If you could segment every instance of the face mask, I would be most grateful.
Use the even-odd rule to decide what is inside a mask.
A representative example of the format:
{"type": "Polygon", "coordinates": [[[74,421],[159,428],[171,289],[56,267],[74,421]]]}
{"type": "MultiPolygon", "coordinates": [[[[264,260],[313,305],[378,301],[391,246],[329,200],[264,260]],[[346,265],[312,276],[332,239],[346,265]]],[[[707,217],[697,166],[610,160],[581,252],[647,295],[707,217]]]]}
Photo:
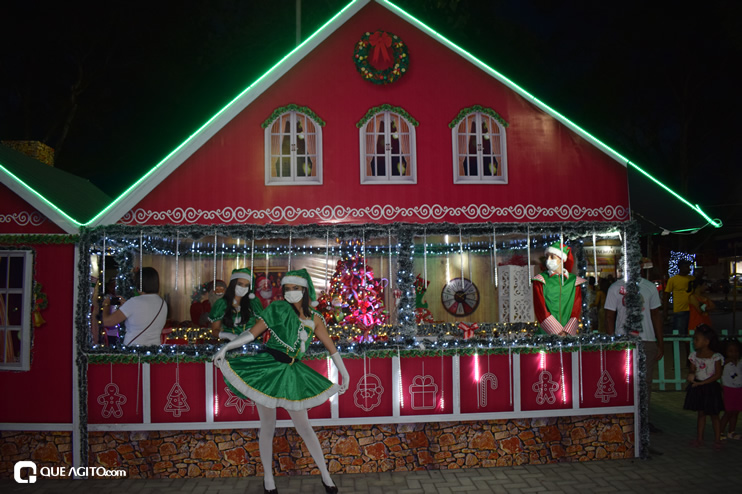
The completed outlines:
{"type": "Polygon", "coordinates": [[[240,297],[243,297],[248,294],[249,290],[249,287],[245,287],[237,285],[235,288],[235,294],[240,297]]]}
{"type": "Polygon", "coordinates": [[[303,298],[303,291],[299,290],[293,290],[291,291],[286,291],[284,295],[284,299],[288,302],[291,303],[295,303],[300,302],[303,298]]]}
{"type": "Polygon", "coordinates": [[[546,266],[549,271],[551,272],[555,272],[559,269],[560,265],[559,261],[555,259],[548,259],[546,262],[546,266]]]}

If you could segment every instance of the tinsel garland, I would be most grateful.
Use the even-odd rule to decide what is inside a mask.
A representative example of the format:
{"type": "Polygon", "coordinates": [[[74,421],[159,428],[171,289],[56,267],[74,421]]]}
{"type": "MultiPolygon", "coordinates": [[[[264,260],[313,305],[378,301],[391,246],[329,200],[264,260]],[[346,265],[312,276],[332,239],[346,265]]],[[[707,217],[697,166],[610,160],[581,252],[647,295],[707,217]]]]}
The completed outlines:
{"type": "MultiPolygon", "coordinates": [[[[294,104],[289,104],[275,109],[272,113],[261,125],[263,129],[267,128],[277,119],[282,115],[288,112],[293,111],[305,114],[307,116],[313,120],[319,125],[324,127],[326,124],[324,120],[320,118],[317,114],[307,107],[301,106],[294,104]]],[[[280,132],[284,132],[282,128],[280,132]]]]}
{"type": "Polygon", "coordinates": [[[37,245],[48,245],[71,244],[75,244],[80,239],[80,235],[61,235],[52,233],[48,234],[38,233],[32,234],[8,235],[0,235],[0,244],[5,245],[16,245],[20,244],[37,245]]]}
{"type": "Polygon", "coordinates": [[[34,245],[71,244],[77,243],[80,239],[80,235],[40,234],[4,234],[0,236],[0,244],[8,245],[29,244],[34,245]]]}
{"type": "Polygon", "coordinates": [[[403,108],[394,106],[387,104],[382,104],[382,105],[370,108],[367,112],[356,125],[357,128],[361,128],[372,118],[377,114],[384,111],[388,111],[399,114],[413,126],[415,127],[419,126],[419,122],[406,111],[403,108]]]}
{"type": "Polygon", "coordinates": [[[469,115],[476,112],[482,113],[490,116],[507,128],[509,126],[508,122],[503,119],[498,113],[493,110],[489,108],[483,107],[479,105],[475,105],[471,107],[463,108],[454,119],[453,121],[449,123],[449,128],[453,129],[462,120],[469,115]]]}
{"type": "MultiPolygon", "coordinates": [[[[513,350],[520,354],[571,352],[583,351],[588,352],[603,350],[617,351],[636,348],[640,340],[632,336],[615,336],[588,334],[576,337],[565,338],[553,335],[531,337],[503,338],[478,338],[429,341],[414,338],[392,342],[352,343],[338,343],[337,348],[344,358],[354,359],[369,358],[390,358],[398,355],[404,357],[471,355],[506,355],[513,350]]],[[[186,347],[174,345],[164,345],[145,347],[122,347],[123,353],[113,353],[110,348],[97,346],[89,351],[89,364],[118,363],[172,363],[177,355],[177,361],[186,363],[211,362],[214,352],[222,345],[193,345],[186,347]]],[[[303,360],[315,360],[327,357],[327,349],[319,342],[315,341],[308,348],[303,360]]],[[[252,343],[243,347],[242,353],[253,354],[262,350],[262,344],[252,343]]],[[[242,352],[234,350],[229,354],[233,356],[242,352]]]]}

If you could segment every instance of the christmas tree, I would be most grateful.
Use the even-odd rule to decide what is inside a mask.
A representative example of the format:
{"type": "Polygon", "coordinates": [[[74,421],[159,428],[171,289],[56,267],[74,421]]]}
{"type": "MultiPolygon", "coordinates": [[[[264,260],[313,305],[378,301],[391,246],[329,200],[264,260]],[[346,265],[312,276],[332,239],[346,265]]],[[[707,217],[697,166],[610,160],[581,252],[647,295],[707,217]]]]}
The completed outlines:
{"type": "Polygon", "coordinates": [[[319,299],[319,309],[323,314],[328,325],[334,325],[338,324],[358,327],[366,338],[375,327],[385,324],[388,317],[385,307],[382,292],[383,288],[380,281],[375,279],[373,271],[366,263],[363,254],[355,251],[353,254],[344,255],[342,259],[337,262],[336,269],[330,281],[329,292],[321,295],[319,299]]]}

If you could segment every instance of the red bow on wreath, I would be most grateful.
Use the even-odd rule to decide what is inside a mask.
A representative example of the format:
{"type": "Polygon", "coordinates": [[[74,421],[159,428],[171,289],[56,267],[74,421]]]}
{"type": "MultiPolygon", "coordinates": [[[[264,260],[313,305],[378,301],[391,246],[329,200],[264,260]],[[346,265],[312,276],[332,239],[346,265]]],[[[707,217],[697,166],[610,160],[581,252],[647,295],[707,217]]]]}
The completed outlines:
{"type": "Polygon", "coordinates": [[[379,67],[379,57],[381,56],[383,61],[383,65],[388,66],[391,62],[391,58],[388,51],[392,43],[392,38],[386,32],[378,31],[369,36],[369,44],[374,47],[372,58],[372,63],[375,67],[379,67]]]}
{"type": "Polygon", "coordinates": [[[464,340],[471,338],[476,330],[479,329],[478,323],[466,324],[468,323],[459,322],[457,326],[462,331],[464,340]]]}

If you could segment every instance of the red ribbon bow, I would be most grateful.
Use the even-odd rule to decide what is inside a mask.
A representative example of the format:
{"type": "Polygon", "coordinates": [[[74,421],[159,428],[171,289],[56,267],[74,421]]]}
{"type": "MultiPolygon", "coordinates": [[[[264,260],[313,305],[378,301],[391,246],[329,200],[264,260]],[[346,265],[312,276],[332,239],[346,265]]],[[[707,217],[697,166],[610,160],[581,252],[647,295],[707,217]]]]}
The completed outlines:
{"type": "Polygon", "coordinates": [[[474,334],[474,330],[475,331],[479,328],[478,323],[466,324],[468,323],[458,322],[458,328],[462,331],[464,340],[471,338],[474,334]]]}
{"type": "Polygon", "coordinates": [[[372,59],[372,64],[375,66],[379,64],[379,57],[381,56],[384,64],[388,64],[392,61],[387,49],[392,45],[392,38],[386,32],[378,31],[369,36],[369,42],[374,48],[372,59]]]}

